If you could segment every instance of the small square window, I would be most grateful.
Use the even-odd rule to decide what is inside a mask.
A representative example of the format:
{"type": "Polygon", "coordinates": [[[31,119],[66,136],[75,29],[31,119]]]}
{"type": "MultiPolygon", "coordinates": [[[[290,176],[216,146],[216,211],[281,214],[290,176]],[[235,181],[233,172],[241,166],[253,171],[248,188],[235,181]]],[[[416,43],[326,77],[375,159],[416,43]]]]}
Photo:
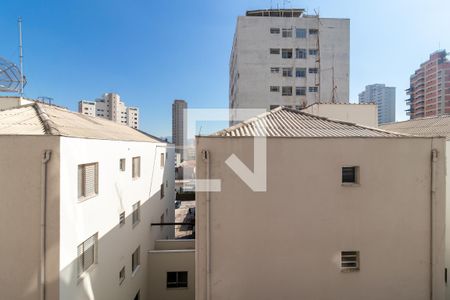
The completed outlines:
{"type": "Polygon", "coordinates": [[[292,68],[283,68],[282,71],[282,76],[285,77],[292,77],[292,68]]]}
{"type": "Polygon", "coordinates": [[[300,28],[296,28],[296,38],[306,38],[306,29],[300,28]]]}
{"type": "Polygon", "coordinates": [[[359,271],[360,269],[360,255],[359,251],[342,251],[341,254],[341,271],[344,272],[348,272],[359,271]]]}
{"type": "Polygon", "coordinates": [[[126,162],[125,158],[121,158],[123,159],[120,159],[120,169],[121,171],[125,171],[126,166],[126,162]]]}
{"type": "Polygon", "coordinates": [[[167,272],[167,282],[166,287],[169,288],[175,288],[188,287],[188,272],[184,271],[180,271],[178,272],[167,272]]]}
{"type": "Polygon", "coordinates": [[[308,90],[309,92],[313,93],[318,92],[318,87],[309,87],[308,90]]]}
{"type": "Polygon", "coordinates": [[[306,95],[306,87],[296,87],[296,95],[298,96],[302,96],[306,95]]]}
{"type": "Polygon", "coordinates": [[[314,74],[318,73],[318,69],[316,68],[309,68],[308,71],[310,74],[314,74]]]}
{"type": "Polygon", "coordinates": [[[292,96],[292,87],[290,86],[283,86],[282,89],[282,96],[292,96]]]}
{"type": "Polygon", "coordinates": [[[306,49],[296,48],[296,58],[299,59],[306,59],[307,55],[307,53],[306,49]]]}
{"type": "Polygon", "coordinates": [[[309,34],[312,35],[317,35],[319,31],[317,30],[319,29],[309,29],[309,34]]]}
{"type": "Polygon", "coordinates": [[[284,59],[288,59],[292,58],[293,52],[293,50],[291,49],[282,49],[282,58],[284,59]]]}
{"type": "Polygon", "coordinates": [[[271,73],[279,73],[280,69],[279,67],[271,67],[270,71],[271,69],[271,73]]]}
{"type": "Polygon", "coordinates": [[[306,68],[296,68],[296,77],[306,77],[306,68]]]}
{"type": "Polygon", "coordinates": [[[270,86],[270,92],[279,92],[280,89],[279,86],[270,86]]]}
{"type": "Polygon", "coordinates": [[[345,184],[358,184],[359,182],[359,167],[355,166],[350,166],[352,167],[342,167],[342,183],[345,184]]]}
{"type": "Polygon", "coordinates": [[[270,33],[273,34],[279,34],[280,32],[280,28],[270,28],[270,33]]]}
{"type": "Polygon", "coordinates": [[[123,213],[120,213],[119,218],[119,225],[124,225],[125,223],[125,212],[121,212],[123,213]]]}
{"type": "Polygon", "coordinates": [[[318,50],[316,49],[309,49],[309,55],[314,55],[314,56],[318,54],[318,50]]]}
{"type": "Polygon", "coordinates": [[[270,54],[280,54],[280,49],[278,48],[270,48],[270,54]]]}
{"type": "Polygon", "coordinates": [[[282,31],[282,37],[286,38],[288,37],[292,37],[292,28],[283,28],[282,31]]]}
{"type": "Polygon", "coordinates": [[[121,270],[119,272],[119,285],[122,284],[122,283],[125,279],[125,266],[123,266],[121,270]]]}

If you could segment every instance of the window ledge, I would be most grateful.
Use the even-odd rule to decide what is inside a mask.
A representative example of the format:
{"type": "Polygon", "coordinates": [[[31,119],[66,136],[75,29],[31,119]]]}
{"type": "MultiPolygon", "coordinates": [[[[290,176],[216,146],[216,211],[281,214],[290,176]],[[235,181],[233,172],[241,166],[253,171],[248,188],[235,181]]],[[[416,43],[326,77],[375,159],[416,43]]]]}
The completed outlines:
{"type": "Polygon", "coordinates": [[[361,185],[358,183],[341,183],[341,186],[350,187],[358,187],[361,185]]]}
{"type": "Polygon", "coordinates": [[[134,277],[135,277],[138,272],[139,271],[141,266],[139,264],[133,272],[132,272],[131,276],[134,277]]]}
{"type": "Polygon", "coordinates": [[[97,194],[95,194],[87,196],[83,196],[78,198],[78,203],[80,203],[90,199],[98,196],[98,192],[97,194]]]}

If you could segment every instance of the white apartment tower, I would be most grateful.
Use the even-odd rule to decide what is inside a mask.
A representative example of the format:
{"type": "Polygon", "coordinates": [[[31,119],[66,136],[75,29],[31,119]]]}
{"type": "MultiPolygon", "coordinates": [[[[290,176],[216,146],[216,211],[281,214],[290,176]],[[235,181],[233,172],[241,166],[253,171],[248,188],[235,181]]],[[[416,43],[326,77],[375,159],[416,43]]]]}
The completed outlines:
{"type": "Polygon", "coordinates": [[[373,103],[377,104],[378,110],[378,122],[379,124],[395,122],[395,87],[388,87],[384,84],[373,84],[366,86],[364,91],[359,94],[359,103],[373,103]]]}
{"type": "Polygon", "coordinates": [[[119,95],[115,93],[104,93],[101,98],[94,101],[84,101],[86,100],[79,101],[79,112],[83,114],[91,116],[102,117],[131,127],[137,129],[139,128],[139,109],[136,107],[127,107],[124,102],[122,102],[119,95]]]}
{"type": "Polygon", "coordinates": [[[180,154],[182,160],[184,157],[183,152],[183,148],[186,143],[186,135],[184,123],[184,110],[187,109],[187,102],[184,100],[174,100],[172,107],[172,142],[175,146],[175,152],[180,154]]]}
{"type": "Polygon", "coordinates": [[[322,102],[347,103],[349,98],[349,19],[321,18],[316,15],[306,15],[303,9],[273,9],[265,10],[247,11],[245,16],[238,16],[237,24],[230,61],[229,108],[262,108],[269,109],[281,105],[299,109],[315,102],[322,102]]]}

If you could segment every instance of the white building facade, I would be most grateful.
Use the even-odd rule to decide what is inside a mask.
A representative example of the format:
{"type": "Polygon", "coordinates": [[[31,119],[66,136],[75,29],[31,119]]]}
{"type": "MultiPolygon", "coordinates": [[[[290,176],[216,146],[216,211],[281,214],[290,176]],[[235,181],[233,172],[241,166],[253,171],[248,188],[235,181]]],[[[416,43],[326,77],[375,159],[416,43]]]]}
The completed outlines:
{"type": "Polygon", "coordinates": [[[229,108],[263,108],[268,109],[282,105],[299,109],[315,102],[349,102],[349,19],[323,18],[313,15],[306,15],[302,9],[268,10],[248,11],[245,16],[238,16],[230,62],[229,87],[229,108]]]}
{"type": "Polygon", "coordinates": [[[395,97],[396,87],[388,87],[384,84],[373,84],[366,86],[364,91],[359,94],[359,103],[375,103],[378,108],[378,123],[381,124],[395,122],[395,111],[396,113],[395,104],[396,95],[395,97]]]}
{"type": "Polygon", "coordinates": [[[83,100],[79,101],[78,112],[89,116],[93,116],[105,118],[130,127],[137,129],[139,128],[139,109],[136,107],[127,107],[124,102],[122,102],[119,95],[115,93],[105,93],[101,98],[94,101],[89,101],[83,100]]]}
{"type": "Polygon", "coordinates": [[[0,141],[1,162],[0,183],[2,192],[1,205],[9,208],[1,211],[2,223],[0,231],[5,240],[0,247],[0,267],[11,271],[14,276],[1,276],[0,281],[0,299],[11,299],[38,300],[44,294],[47,299],[149,299],[148,278],[151,271],[148,266],[148,251],[153,250],[155,240],[174,238],[173,226],[151,226],[151,223],[174,223],[174,151],[167,143],[123,125],[97,118],[93,122],[82,115],[58,108],[39,104],[34,104],[1,112],[0,141]],[[14,267],[19,261],[21,267],[14,267]]]}

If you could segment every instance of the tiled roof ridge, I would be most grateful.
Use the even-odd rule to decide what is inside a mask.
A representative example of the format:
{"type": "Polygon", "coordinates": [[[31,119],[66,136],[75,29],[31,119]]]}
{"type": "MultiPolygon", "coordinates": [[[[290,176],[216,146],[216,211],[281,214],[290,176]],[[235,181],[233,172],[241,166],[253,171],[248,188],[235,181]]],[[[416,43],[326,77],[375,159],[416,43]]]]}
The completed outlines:
{"type": "Polygon", "coordinates": [[[43,125],[46,134],[53,135],[61,135],[61,134],[54,122],[50,118],[42,105],[38,103],[33,103],[35,104],[31,104],[36,111],[38,117],[43,125]]]}

